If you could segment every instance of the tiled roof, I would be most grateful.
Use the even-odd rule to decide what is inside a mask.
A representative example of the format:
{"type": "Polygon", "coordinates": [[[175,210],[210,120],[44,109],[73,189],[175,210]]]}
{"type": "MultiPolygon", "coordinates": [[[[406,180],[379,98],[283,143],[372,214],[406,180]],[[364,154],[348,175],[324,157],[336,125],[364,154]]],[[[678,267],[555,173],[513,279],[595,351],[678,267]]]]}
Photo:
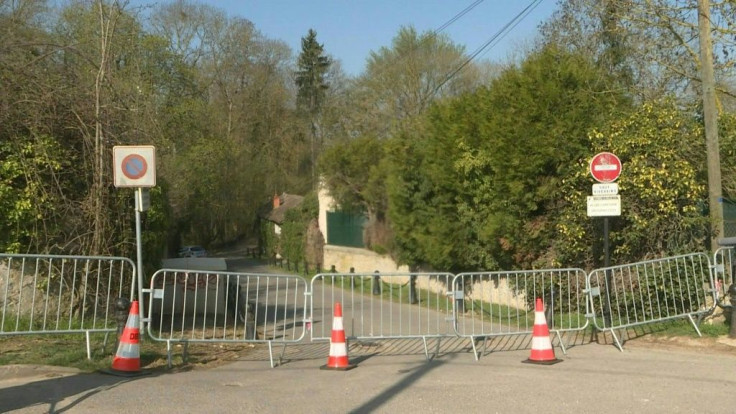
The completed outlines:
{"type": "Polygon", "coordinates": [[[284,193],[279,196],[280,202],[279,207],[273,208],[273,204],[269,203],[270,210],[266,209],[262,217],[270,221],[280,225],[284,222],[286,211],[287,211],[300,205],[304,198],[303,196],[284,193]]]}

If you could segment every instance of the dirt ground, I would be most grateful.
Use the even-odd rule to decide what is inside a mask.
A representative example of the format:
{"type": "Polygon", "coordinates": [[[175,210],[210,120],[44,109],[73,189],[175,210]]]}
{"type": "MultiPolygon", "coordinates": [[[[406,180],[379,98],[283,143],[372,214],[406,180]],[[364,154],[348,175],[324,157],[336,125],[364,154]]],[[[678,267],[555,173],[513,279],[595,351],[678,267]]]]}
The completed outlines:
{"type": "Polygon", "coordinates": [[[713,337],[668,336],[644,335],[628,341],[624,342],[624,349],[631,347],[635,348],[637,347],[656,348],[664,350],[691,351],[701,353],[708,353],[736,355],[736,339],[732,339],[727,336],[713,337]]]}

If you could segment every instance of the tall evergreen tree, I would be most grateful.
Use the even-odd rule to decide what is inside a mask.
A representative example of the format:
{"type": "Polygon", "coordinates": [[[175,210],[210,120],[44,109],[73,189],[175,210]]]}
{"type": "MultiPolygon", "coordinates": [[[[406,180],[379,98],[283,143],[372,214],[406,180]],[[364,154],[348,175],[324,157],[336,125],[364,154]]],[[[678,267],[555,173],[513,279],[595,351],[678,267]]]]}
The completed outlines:
{"type": "Polygon", "coordinates": [[[428,112],[423,127],[406,133],[391,142],[387,182],[388,214],[394,236],[395,256],[410,266],[459,271],[557,266],[560,253],[555,250],[555,228],[559,209],[566,204],[558,189],[573,172],[576,160],[586,160],[591,152],[585,133],[628,106],[628,99],[616,91],[609,91],[610,76],[585,55],[567,52],[551,45],[530,56],[518,66],[509,67],[487,87],[479,88],[476,92],[436,104],[428,112]]]}
{"type": "Polygon", "coordinates": [[[320,116],[328,85],[326,78],[331,62],[330,58],[324,55],[323,45],[318,43],[316,30],[310,29],[306,37],[301,38],[302,49],[297,62],[298,67],[295,81],[298,88],[297,97],[297,110],[308,120],[310,127],[312,184],[316,186],[316,161],[322,142],[320,130],[320,116]]]}

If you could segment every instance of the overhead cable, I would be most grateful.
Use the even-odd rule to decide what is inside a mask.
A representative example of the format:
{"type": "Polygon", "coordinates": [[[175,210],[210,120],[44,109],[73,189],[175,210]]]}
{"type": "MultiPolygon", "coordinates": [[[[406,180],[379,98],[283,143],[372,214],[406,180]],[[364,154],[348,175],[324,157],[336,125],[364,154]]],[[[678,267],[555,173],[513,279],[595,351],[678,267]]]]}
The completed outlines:
{"type": "Polygon", "coordinates": [[[508,34],[543,1],[541,0],[533,0],[530,4],[507,23],[489,39],[477,49],[442,81],[435,89],[434,93],[436,93],[460,71],[488,48],[494,46],[508,34]]]}
{"type": "Polygon", "coordinates": [[[485,0],[477,0],[471,4],[448,21],[437,29],[432,32],[435,34],[443,30],[462,17],[469,12],[485,0]]]}

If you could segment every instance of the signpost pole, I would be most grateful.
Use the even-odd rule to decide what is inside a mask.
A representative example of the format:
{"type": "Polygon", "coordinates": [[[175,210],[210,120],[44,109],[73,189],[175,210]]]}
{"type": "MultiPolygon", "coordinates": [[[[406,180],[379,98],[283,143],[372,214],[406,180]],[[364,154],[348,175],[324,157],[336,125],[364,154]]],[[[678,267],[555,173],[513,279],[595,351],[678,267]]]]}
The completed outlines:
{"type": "MultiPolygon", "coordinates": [[[[144,332],[144,321],[147,317],[145,310],[144,299],[142,296],[143,288],[144,290],[143,281],[142,249],[141,224],[141,216],[142,194],[141,187],[135,190],[135,208],[136,230],[136,243],[137,265],[138,300],[142,317],[139,318],[140,322],[140,328],[141,332],[144,332]]],[[[141,335],[142,338],[145,335],[141,335]]]]}
{"type": "Polygon", "coordinates": [[[604,266],[606,269],[605,273],[606,283],[606,307],[604,311],[604,326],[608,327],[612,326],[611,321],[611,282],[612,284],[611,272],[608,268],[610,265],[609,233],[609,217],[604,217],[604,266]]]}

